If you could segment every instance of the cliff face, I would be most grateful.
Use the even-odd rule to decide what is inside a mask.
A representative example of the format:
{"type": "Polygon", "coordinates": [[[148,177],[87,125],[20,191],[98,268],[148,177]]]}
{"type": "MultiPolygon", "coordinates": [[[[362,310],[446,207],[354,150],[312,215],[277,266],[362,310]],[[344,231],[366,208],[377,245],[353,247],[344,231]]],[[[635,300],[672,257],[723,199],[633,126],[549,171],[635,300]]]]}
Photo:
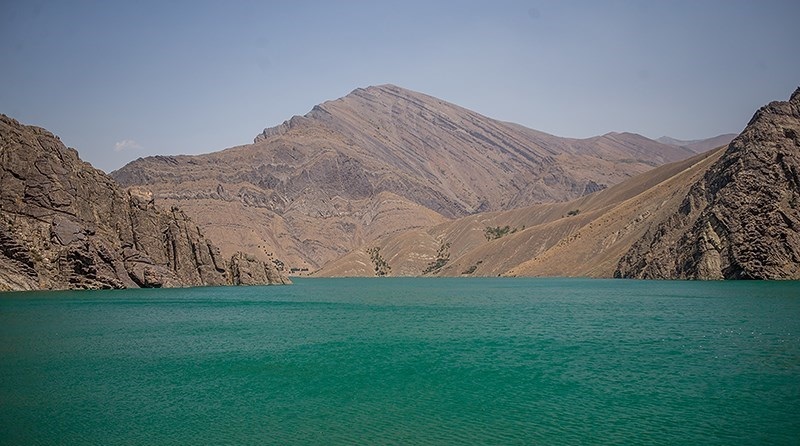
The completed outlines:
{"type": "Polygon", "coordinates": [[[292,266],[315,269],[365,243],[403,230],[433,226],[447,220],[481,212],[517,208],[536,203],[565,201],[605,188],[657,166],[694,155],[690,149],[661,144],[636,134],[614,133],[587,139],[561,138],[513,124],[497,121],[439,99],[390,85],[357,89],[345,97],[318,105],[305,116],[297,116],[256,136],[255,143],[201,156],[150,157],[134,161],[111,175],[124,186],[142,186],[152,191],[160,203],[178,204],[216,241],[227,256],[238,250],[264,255],[263,246],[275,247],[273,252],[292,266]]]}
{"type": "MultiPolygon", "coordinates": [[[[174,207],[168,211],[158,210],[148,192],[122,189],[108,176],[80,160],[76,151],[65,147],[58,138],[41,128],[23,125],[0,114],[0,290],[67,289],[100,289],[134,287],[165,287],[234,284],[231,262],[221,258],[219,251],[181,211],[174,207]]],[[[272,263],[250,264],[251,269],[262,269],[263,273],[250,283],[286,283],[285,279],[272,263]]]]}
{"type": "Polygon", "coordinates": [[[615,275],[619,277],[652,278],[728,279],[799,279],[800,273],[800,87],[787,102],[773,102],[758,110],[744,131],[730,145],[722,156],[690,190],[677,211],[634,244],[621,260],[615,275]]]}

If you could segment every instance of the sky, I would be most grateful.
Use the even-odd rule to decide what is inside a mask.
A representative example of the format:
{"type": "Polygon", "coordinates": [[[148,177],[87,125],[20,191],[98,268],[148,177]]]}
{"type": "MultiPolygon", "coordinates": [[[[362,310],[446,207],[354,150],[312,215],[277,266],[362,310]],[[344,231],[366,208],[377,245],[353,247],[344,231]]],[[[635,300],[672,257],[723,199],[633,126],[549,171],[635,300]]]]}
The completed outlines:
{"type": "Polygon", "coordinates": [[[560,136],[585,138],[613,131],[630,131],[654,138],[666,135],[681,139],[697,139],[741,131],[757,108],[773,100],[786,100],[800,83],[800,1],[795,0],[481,1],[362,1],[354,0],[302,1],[71,1],[0,0],[0,111],[24,123],[48,128],[95,166],[109,172],[140,156],[206,153],[249,142],[264,129],[311,110],[316,104],[344,96],[356,88],[389,83],[431,95],[497,119],[513,122],[560,136]]]}

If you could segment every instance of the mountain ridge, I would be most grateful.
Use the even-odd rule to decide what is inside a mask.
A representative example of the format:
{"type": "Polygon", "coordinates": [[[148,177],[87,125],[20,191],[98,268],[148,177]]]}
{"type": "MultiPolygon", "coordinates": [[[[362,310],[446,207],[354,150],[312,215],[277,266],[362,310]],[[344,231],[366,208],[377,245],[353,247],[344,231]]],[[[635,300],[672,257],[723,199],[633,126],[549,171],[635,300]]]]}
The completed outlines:
{"type": "Polygon", "coordinates": [[[667,144],[686,148],[694,152],[699,153],[724,145],[728,144],[739,134],[730,133],[726,134],[723,134],[708,138],[695,140],[681,140],[667,136],[663,136],[656,139],[656,141],[667,144]]]}
{"type": "Polygon", "coordinates": [[[424,227],[474,213],[521,207],[534,203],[563,201],[599,190],[659,165],[693,155],[689,149],[661,144],[636,134],[618,133],[583,139],[561,138],[514,124],[500,122],[439,99],[388,84],[357,89],[346,96],[317,105],[305,116],[296,116],[255,136],[254,143],[204,155],[142,158],[110,174],[123,185],[148,188],[159,200],[182,207],[214,240],[220,240],[222,250],[274,251],[293,265],[313,270],[368,241],[398,230],[424,227]],[[380,201],[389,206],[377,221],[370,211],[380,201]]]}

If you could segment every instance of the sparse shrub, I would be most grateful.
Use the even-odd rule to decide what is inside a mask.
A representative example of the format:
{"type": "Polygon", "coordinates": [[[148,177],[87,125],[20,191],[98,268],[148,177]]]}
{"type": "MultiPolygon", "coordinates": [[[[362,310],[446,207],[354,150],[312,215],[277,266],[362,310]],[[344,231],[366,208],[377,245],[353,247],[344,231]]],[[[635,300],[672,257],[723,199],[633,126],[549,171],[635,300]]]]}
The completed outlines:
{"type": "MultiPolygon", "coordinates": [[[[519,230],[516,226],[512,229],[509,225],[502,227],[498,226],[494,227],[485,227],[484,234],[488,242],[489,241],[501,238],[506,235],[515,233],[519,230]]],[[[521,227],[524,231],[525,226],[521,227]]]]}
{"type": "Polygon", "coordinates": [[[375,275],[380,277],[388,275],[391,271],[391,267],[386,261],[380,254],[380,247],[374,247],[366,250],[366,251],[370,256],[374,267],[375,275]]]}
{"type": "Polygon", "coordinates": [[[451,245],[448,241],[448,243],[441,243],[439,248],[438,248],[435,260],[427,265],[427,267],[423,270],[422,274],[425,275],[438,272],[442,268],[449,262],[450,256],[449,249],[451,245]]]}

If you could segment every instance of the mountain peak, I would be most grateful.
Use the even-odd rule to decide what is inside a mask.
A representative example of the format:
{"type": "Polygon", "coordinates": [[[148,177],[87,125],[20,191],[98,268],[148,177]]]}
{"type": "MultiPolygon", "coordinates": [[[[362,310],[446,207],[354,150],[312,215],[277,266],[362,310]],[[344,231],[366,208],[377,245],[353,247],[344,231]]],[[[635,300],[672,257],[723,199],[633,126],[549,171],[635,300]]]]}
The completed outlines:
{"type": "Polygon", "coordinates": [[[395,93],[416,94],[420,94],[409,89],[398,86],[398,85],[388,83],[386,84],[371,85],[363,88],[357,88],[356,91],[361,90],[371,92],[390,92],[395,93]]]}
{"type": "Polygon", "coordinates": [[[393,84],[379,84],[377,85],[371,85],[364,87],[360,87],[356,88],[342,98],[324,102],[321,106],[327,103],[348,100],[357,100],[371,98],[385,94],[390,94],[395,96],[408,97],[418,96],[422,94],[393,84]]]}
{"type": "Polygon", "coordinates": [[[326,101],[329,102],[333,102],[345,100],[359,100],[366,99],[371,100],[376,97],[380,96],[384,94],[389,94],[394,96],[409,97],[415,96],[420,94],[392,84],[381,84],[379,85],[372,85],[365,87],[358,87],[342,98],[332,101],[326,101]]]}
{"type": "Polygon", "coordinates": [[[775,115],[779,115],[796,112],[796,108],[800,106],[800,87],[798,87],[791,95],[788,101],[773,101],[757,110],[749,122],[745,132],[752,126],[762,120],[770,120],[775,115]]]}
{"type": "Polygon", "coordinates": [[[387,83],[383,84],[371,85],[366,87],[360,88],[355,89],[358,90],[365,90],[369,91],[373,90],[382,91],[410,91],[406,89],[393,84],[387,83]]]}
{"type": "Polygon", "coordinates": [[[377,98],[383,94],[390,94],[396,97],[408,98],[421,96],[421,94],[392,84],[383,84],[364,87],[358,87],[345,96],[337,99],[326,101],[320,104],[315,105],[309,112],[302,116],[297,115],[276,126],[266,128],[254,138],[253,142],[258,143],[271,137],[284,134],[288,131],[299,126],[308,119],[320,118],[324,115],[333,113],[337,108],[336,104],[345,103],[365,103],[377,101],[377,98]]]}
{"type": "Polygon", "coordinates": [[[377,97],[385,95],[398,99],[411,99],[413,98],[426,101],[440,101],[431,96],[412,90],[392,84],[380,84],[357,88],[345,97],[340,99],[346,100],[349,99],[365,99],[372,100],[377,97]]]}

